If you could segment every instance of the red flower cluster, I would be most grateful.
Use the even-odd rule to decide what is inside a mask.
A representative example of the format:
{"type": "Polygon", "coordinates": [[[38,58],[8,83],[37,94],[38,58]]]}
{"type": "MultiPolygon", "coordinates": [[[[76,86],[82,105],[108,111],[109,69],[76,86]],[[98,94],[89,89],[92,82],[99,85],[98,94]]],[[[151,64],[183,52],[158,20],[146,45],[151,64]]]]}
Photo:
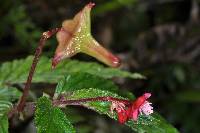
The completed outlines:
{"type": "Polygon", "coordinates": [[[153,107],[152,107],[150,102],[147,101],[147,99],[152,95],[149,93],[145,93],[130,104],[128,105],[123,104],[125,103],[117,102],[112,102],[111,108],[110,109],[112,114],[114,109],[117,113],[119,122],[123,124],[124,123],[130,119],[134,119],[132,120],[137,121],[139,114],[150,115],[152,112],[153,114],[153,107]]]}

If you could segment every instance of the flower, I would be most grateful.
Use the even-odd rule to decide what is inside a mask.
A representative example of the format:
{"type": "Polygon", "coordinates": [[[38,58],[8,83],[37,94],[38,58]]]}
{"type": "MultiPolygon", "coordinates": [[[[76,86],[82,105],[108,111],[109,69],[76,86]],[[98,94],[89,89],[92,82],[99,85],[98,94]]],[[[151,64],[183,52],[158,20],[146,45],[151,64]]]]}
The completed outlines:
{"type": "Polygon", "coordinates": [[[133,102],[131,107],[129,108],[131,108],[129,112],[129,118],[134,119],[132,120],[137,121],[138,117],[139,112],[141,115],[142,113],[142,112],[146,115],[148,115],[152,113],[153,113],[153,107],[150,106],[151,102],[150,104],[147,100],[151,95],[151,93],[146,93],[144,94],[138,98],[134,101],[133,102]],[[148,112],[150,113],[147,113],[148,112]]]}
{"type": "Polygon", "coordinates": [[[130,104],[126,106],[122,103],[118,102],[112,102],[111,109],[111,113],[114,110],[116,110],[118,117],[118,121],[123,124],[124,123],[128,120],[130,119],[134,119],[132,120],[137,121],[138,117],[140,114],[149,115],[153,113],[153,107],[150,105],[153,104],[147,101],[147,100],[151,95],[151,93],[146,93],[144,94],[135,100],[130,104]]]}
{"type": "Polygon", "coordinates": [[[113,114],[113,111],[116,110],[118,117],[118,119],[120,123],[124,123],[127,119],[128,118],[126,112],[125,108],[125,104],[124,103],[116,102],[118,101],[113,101],[110,108],[111,114],[113,114]]]}
{"type": "Polygon", "coordinates": [[[113,111],[116,110],[118,112],[120,112],[124,110],[125,106],[125,104],[120,102],[114,101],[113,100],[110,108],[110,110],[113,115],[113,111]]]}
{"type": "Polygon", "coordinates": [[[57,34],[58,46],[55,53],[54,57],[52,61],[52,66],[53,68],[62,60],[66,58],[70,58],[76,54],[81,52],[89,55],[112,67],[117,67],[121,64],[120,63],[119,59],[106,49],[102,46],[92,37],[91,32],[90,12],[92,7],[96,4],[90,3],[84,7],[80,12],[76,14],[74,18],[69,20],[65,20],[62,24],[62,28],[61,29],[57,34]]]}
{"type": "Polygon", "coordinates": [[[142,115],[144,112],[145,115],[149,115],[153,113],[153,107],[150,105],[153,104],[147,101],[144,101],[146,102],[142,105],[141,106],[139,109],[139,111],[142,115]]]}

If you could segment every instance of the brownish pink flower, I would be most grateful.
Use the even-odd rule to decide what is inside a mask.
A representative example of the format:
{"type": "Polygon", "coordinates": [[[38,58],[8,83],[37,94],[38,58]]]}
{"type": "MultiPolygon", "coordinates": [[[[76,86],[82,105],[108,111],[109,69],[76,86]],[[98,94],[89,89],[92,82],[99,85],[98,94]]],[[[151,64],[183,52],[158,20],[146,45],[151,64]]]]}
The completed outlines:
{"type": "Polygon", "coordinates": [[[62,28],[57,34],[58,46],[56,50],[55,55],[52,61],[52,65],[53,69],[62,59],[69,58],[80,52],[83,53],[87,54],[112,67],[117,67],[121,64],[120,63],[119,59],[106,49],[99,44],[93,37],[91,34],[91,27],[90,16],[91,8],[96,4],[92,3],[90,3],[84,7],[80,12],[76,14],[74,18],[69,20],[65,20],[62,24],[62,28]]]}

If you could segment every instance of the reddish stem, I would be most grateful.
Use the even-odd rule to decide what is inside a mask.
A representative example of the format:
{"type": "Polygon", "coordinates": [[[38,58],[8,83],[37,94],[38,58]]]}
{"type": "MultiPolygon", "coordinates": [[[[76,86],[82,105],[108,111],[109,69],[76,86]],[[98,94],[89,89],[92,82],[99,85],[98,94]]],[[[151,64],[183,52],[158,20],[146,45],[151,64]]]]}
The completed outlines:
{"type": "Polygon", "coordinates": [[[62,28],[56,28],[54,29],[53,29],[43,33],[41,38],[40,39],[38,46],[35,52],[34,58],[31,66],[27,80],[23,91],[23,94],[20,99],[17,106],[17,111],[20,112],[23,110],[26,100],[26,98],[28,95],[30,87],[32,80],[33,74],[34,76],[35,69],[39,60],[40,56],[42,52],[43,47],[47,40],[49,38],[60,30],[62,28]]]}
{"type": "Polygon", "coordinates": [[[120,98],[106,97],[96,97],[94,98],[88,98],[73,100],[64,100],[66,101],[62,100],[57,100],[53,101],[53,105],[57,106],[60,105],[64,104],[65,105],[81,105],[79,104],[87,102],[102,101],[107,101],[114,102],[118,102],[126,104],[126,105],[131,104],[129,100],[119,99],[120,98]]]}

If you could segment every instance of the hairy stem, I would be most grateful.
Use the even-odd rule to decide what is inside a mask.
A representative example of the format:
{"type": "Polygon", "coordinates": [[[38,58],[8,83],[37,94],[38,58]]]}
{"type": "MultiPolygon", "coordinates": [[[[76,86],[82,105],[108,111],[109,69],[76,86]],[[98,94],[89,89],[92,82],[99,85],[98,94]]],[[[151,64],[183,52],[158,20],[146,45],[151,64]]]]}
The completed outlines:
{"type": "Polygon", "coordinates": [[[40,56],[42,52],[43,47],[47,40],[49,38],[60,30],[62,28],[56,28],[54,29],[53,29],[43,33],[41,38],[40,39],[38,46],[35,52],[34,58],[31,66],[27,80],[23,91],[23,94],[20,99],[17,106],[17,111],[20,112],[23,110],[26,100],[26,98],[28,95],[30,87],[32,80],[33,74],[34,76],[35,69],[39,60],[40,56]]]}
{"type": "Polygon", "coordinates": [[[54,106],[65,105],[81,105],[79,104],[87,102],[102,101],[117,102],[123,103],[129,105],[127,104],[131,104],[129,100],[127,100],[116,98],[111,97],[107,96],[109,97],[102,97],[88,98],[73,100],[54,100],[53,103],[54,106]]]}

